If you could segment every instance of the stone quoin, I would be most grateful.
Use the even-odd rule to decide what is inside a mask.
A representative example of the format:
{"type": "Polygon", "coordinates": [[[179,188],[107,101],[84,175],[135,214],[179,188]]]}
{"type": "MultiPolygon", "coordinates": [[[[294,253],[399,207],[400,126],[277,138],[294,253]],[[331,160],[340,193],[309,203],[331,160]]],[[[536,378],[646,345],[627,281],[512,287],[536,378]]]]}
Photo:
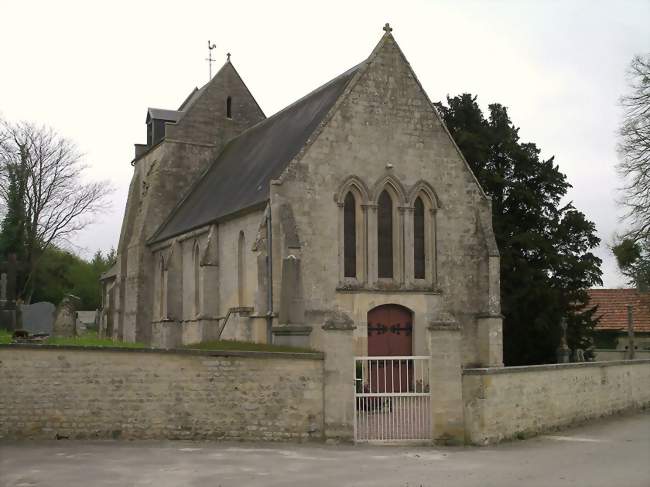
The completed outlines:
{"type": "Polygon", "coordinates": [[[102,332],[114,338],[168,348],[220,338],[303,346],[325,353],[325,435],[348,436],[354,400],[350,385],[355,356],[368,356],[369,333],[409,333],[409,354],[432,357],[432,420],[441,438],[462,437],[461,367],[502,367],[502,350],[498,252],[492,228],[491,205],[424,90],[387,24],[380,40],[368,58],[267,119],[229,58],[208,83],[190,94],[177,110],[148,109],[146,144],[135,144],[134,169],[114,267],[103,276],[102,332]],[[391,316],[398,308],[409,316],[408,331],[404,324],[368,323],[369,316],[391,316]],[[379,307],[386,312],[369,314],[379,307]]]}

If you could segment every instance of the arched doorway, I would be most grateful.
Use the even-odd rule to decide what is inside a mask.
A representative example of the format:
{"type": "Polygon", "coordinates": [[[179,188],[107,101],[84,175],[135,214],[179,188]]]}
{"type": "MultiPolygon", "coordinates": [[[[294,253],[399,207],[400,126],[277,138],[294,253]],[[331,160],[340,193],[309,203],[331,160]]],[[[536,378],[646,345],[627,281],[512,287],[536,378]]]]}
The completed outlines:
{"type": "Polygon", "coordinates": [[[368,326],[368,356],[411,356],[413,350],[412,313],[408,308],[394,304],[386,304],[374,308],[368,312],[367,320],[368,326]]]}
{"type": "Polygon", "coordinates": [[[368,352],[366,356],[355,358],[355,416],[354,427],[355,441],[393,441],[426,440],[431,439],[431,397],[429,385],[430,356],[413,356],[413,314],[410,309],[396,304],[379,305],[367,313],[368,352]]]}
{"type": "MultiPolygon", "coordinates": [[[[412,356],[412,313],[408,308],[394,304],[386,304],[374,308],[368,312],[368,357],[399,357],[412,356]]],[[[370,379],[368,390],[370,392],[389,393],[410,392],[413,379],[413,366],[412,361],[407,359],[391,360],[369,360],[368,369],[370,379]]]]}

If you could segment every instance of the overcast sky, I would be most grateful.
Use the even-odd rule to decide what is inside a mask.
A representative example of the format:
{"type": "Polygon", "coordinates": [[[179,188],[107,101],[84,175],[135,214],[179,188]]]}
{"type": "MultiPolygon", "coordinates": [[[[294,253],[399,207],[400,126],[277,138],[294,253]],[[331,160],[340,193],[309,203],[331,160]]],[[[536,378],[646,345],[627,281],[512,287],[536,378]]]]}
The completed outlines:
{"type": "Polygon", "coordinates": [[[0,115],[11,120],[22,119],[47,124],[75,141],[87,157],[89,179],[109,181],[115,188],[111,211],[78,236],[77,243],[85,256],[117,245],[132,170],[133,144],[145,142],[146,107],[176,109],[190,91],[208,80],[207,39],[217,44],[215,70],[225,61],[225,52],[232,52],[232,60],[267,117],[367,57],[381,36],[384,22],[391,22],[394,35],[432,100],[466,92],[477,94],[482,108],[495,101],[507,106],[523,140],[538,143],[544,157],[553,156],[573,186],[568,198],[598,226],[605,286],[616,287],[624,283],[606,246],[621,227],[617,205],[616,132],[621,114],[617,99],[626,91],[625,69],[634,54],[650,51],[650,1],[403,1],[218,1],[58,1],[0,0],[0,115]]]}

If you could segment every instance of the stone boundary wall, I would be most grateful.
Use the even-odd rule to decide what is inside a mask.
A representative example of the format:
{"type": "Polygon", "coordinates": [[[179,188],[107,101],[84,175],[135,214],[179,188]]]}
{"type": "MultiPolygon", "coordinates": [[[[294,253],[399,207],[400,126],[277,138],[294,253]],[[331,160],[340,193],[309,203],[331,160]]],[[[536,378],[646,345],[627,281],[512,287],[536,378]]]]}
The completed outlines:
{"type": "Polygon", "coordinates": [[[10,345],[0,345],[0,439],[104,438],[163,439],[296,440],[322,439],[323,433],[323,355],[318,353],[167,351],[144,349],[10,345]]]}
{"type": "Polygon", "coordinates": [[[466,441],[473,444],[483,445],[508,439],[527,437],[544,431],[627,410],[641,409],[650,406],[650,360],[598,362],[499,368],[467,369],[463,371],[463,393],[466,441]]]}
{"type": "MultiPolygon", "coordinates": [[[[628,354],[628,350],[606,349],[595,349],[595,359],[598,361],[608,361],[619,360],[617,361],[625,360],[628,354]]],[[[635,359],[650,359],[650,350],[635,350],[635,359]]]]}

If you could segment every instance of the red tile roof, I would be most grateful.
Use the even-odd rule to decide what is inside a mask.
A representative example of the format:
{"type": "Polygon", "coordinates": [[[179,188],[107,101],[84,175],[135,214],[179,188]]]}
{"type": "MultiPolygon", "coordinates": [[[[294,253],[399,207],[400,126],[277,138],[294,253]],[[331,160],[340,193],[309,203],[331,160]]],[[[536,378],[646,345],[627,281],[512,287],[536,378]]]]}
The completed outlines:
{"type": "Polygon", "coordinates": [[[595,317],[601,317],[599,322],[596,327],[596,331],[604,331],[627,330],[627,305],[633,305],[633,314],[634,330],[638,332],[650,332],[650,292],[641,293],[636,289],[589,289],[590,305],[598,305],[595,317]]]}

